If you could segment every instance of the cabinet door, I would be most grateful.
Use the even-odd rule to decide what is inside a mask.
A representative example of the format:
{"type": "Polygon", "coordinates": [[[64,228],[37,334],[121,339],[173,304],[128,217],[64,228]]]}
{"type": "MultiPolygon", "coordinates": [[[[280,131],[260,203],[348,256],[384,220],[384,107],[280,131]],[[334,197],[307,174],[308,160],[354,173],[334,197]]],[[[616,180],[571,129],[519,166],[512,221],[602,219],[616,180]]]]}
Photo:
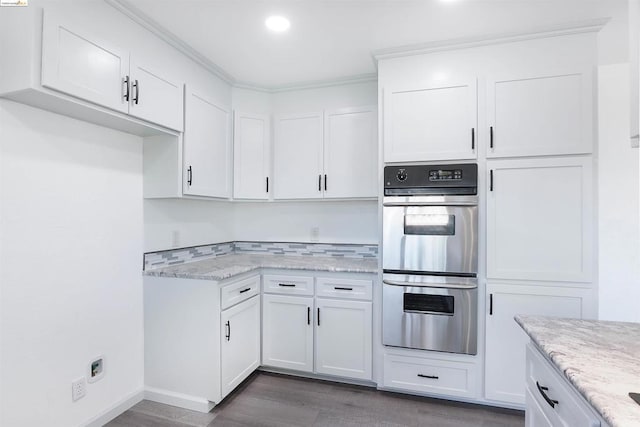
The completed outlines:
{"type": "Polygon", "coordinates": [[[553,427],[553,424],[548,418],[539,404],[533,396],[532,391],[527,388],[526,393],[525,427],[553,427]]]}
{"type": "Polygon", "coordinates": [[[593,105],[594,91],[592,70],[573,70],[568,71],[529,76],[513,75],[493,79],[488,82],[488,122],[491,141],[487,150],[487,157],[575,154],[592,152],[593,142],[593,105]]]}
{"type": "Polygon", "coordinates": [[[263,344],[262,365],[277,367],[307,372],[313,372],[313,299],[309,297],[299,297],[264,294],[263,299],[263,344]]]}
{"type": "Polygon", "coordinates": [[[588,282],[592,274],[593,208],[592,197],[591,158],[563,158],[561,159],[509,160],[491,161],[487,163],[489,188],[488,194],[487,245],[488,278],[588,282]]]}
{"type": "Polygon", "coordinates": [[[234,198],[241,199],[268,199],[270,189],[270,121],[269,116],[248,114],[235,112],[234,121],[234,198]]]}
{"type": "Polygon", "coordinates": [[[229,393],[255,370],[260,364],[260,300],[258,294],[248,300],[230,308],[222,312],[221,321],[221,384],[223,397],[229,393]]]}
{"type": "Polygon", "coordinates": [[[319,198],[323,197],[322,181],[323,113],[314,113],[312,114],[281,117],[276,119],[276,123],[274,147],[274,198],[279,199],[304,199],[319,198]]]}
{"type": "Polygon", "coordinates": [[[477,155],[476,149],[477,113],[477,88],[476,79],[448,84],[399,89],[393,88],[384,91],[384,162],[391,162],[443,160],[475,159],[477,155]]]}
{"type": "Polygon", "coordinates": [[[517,285],[487,285],[487,302],[485,360],[485,395],[487,399],[523,405],[525,401],[526,374],[525,349],[529,338],[514,320],[515,314],[582,318],[585,310],[587,291],[578,289],[565,289],[521,286],[517,285]]]}
{"type": "Polygon", "coordinates": [[[377,134],[377,108],[373,107],[342,109],[325,113],[324,152],[324,180],[323,184],[324,198],[345,198],[376,197],[378,189],[377,166],[378,153],[377,134]]]}
{"type": "Polygon", "coordinates": [[[230,133],[230,113],[224,106],[211,100],[200,92],[196,92],[187,87],[185,107],[184,156],[184,175],[183,194],[225,198],[229,197],[230,133]]]}
{"type": "Polygon", "coordinates": [[[332,300],[328,299],[316,299],[316,372],[319,373],[366,380],[372,380],[372,302],[332,300]]]}
{"type": "Polygon", "coordinates": [[[183,131],[183,104],[184,100],[183,83],[168,77],[161,69],[148,65],[139,58],[132,58],[130,64],[131,92],[129,113],[134,116],[178,131],[183,131]]]}
{"type": "Polygon", "coordinates": [[[90,29],[76,23],[70,24],[60,15],[47,9],[44,14],[43,22],[42,59],[42,85],[124,113],[128,113],[128,104],[125,99],[126,91],[125,79],[129,72],[129,52],[107,42],[92,34],[90,29]]]}

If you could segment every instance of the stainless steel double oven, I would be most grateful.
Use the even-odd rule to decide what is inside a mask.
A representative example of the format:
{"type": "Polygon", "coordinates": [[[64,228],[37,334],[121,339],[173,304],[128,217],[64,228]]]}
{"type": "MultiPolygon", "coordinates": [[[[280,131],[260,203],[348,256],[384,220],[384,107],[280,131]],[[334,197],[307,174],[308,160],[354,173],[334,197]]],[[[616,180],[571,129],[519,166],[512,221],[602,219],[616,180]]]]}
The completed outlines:
{"type": "Polygon", "coordinates": [[[477,309],[478,225],[477,164],[450,164],[446,165],[421,165],[387,166],[384,170],[383,233],[382,249],[383,265],[383,344],[392,346],[469,354],[477,354],[477,309]]]}

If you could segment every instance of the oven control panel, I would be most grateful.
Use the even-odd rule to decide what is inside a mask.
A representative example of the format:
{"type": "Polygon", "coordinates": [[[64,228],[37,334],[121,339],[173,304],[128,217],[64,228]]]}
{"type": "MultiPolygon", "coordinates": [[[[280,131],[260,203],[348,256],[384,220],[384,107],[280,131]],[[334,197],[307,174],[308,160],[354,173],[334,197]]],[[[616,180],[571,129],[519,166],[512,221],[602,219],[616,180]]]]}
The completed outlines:
{"type": "Polygon", "coordinates": [[[418,165],[385,166],[384,171],[384,183],[385,195],[397,195],[401,196],[412,195],[477,195],[477,163],[464,164],[418,165]]]}

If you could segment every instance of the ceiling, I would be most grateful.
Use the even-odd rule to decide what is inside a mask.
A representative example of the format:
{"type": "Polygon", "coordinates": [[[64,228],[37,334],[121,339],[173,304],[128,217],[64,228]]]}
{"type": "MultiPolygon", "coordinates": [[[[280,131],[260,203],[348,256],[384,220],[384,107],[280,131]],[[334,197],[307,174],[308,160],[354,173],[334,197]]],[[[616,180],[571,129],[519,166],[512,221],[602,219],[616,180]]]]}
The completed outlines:
{"type": "MultiPolygon", "coordinates": [[[[615,50],[626,52],[627,0],[317,0],[111,0],[121,7],[133,12],[169,37],[187,45],[192,53],[219,68],[231,81],[267,89],[275,89],[293,85],[370,75],[376,71],[371,52],[381,49],[461,38],[477,37],[495,34],[529,31],[551,26],[606,17],[613,18],[606,28],[615,50]],[[290,18],[291,26],[289,32],[278,34],[269,32],[264,25],[266,16],[280,14],[290,18]]],[[[608,49],[603,56],[614,54],[608,49]]]]}

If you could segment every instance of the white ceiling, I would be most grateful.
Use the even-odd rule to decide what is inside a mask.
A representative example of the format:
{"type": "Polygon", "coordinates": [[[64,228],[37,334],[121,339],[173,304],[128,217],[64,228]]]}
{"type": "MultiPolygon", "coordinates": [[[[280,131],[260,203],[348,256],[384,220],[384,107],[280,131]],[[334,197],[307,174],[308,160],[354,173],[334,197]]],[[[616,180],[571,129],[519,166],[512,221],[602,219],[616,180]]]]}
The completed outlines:
{"type": "Polygon", "coordinates": [[[545,27],[606,17],[613,18],[606,28],[619,28],[610,32],[618,49],[626,51],[626,0],[330,0],[115,0],[121,5],[135,10],[176,37],[241,83],[272,89],[288,85],[329,80],[375,73],[371,52],[379,49],[453,39],[532,30],[545,27]],[[264,27],[264,21],[270,14],[282,14],[291,20],[291,29],[282,35],[271,33],[264,27]]]}

